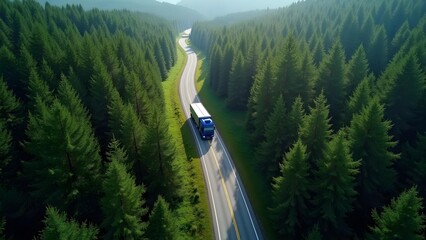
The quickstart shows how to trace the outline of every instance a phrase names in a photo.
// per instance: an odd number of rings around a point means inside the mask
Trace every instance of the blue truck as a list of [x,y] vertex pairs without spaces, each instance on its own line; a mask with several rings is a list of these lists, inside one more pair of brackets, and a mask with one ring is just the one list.
[[214,136],[215,125],[210,115],[202,104],[203,103],[191,103],[190,106],[191,118],[195,123],[202,139],[212,139]]

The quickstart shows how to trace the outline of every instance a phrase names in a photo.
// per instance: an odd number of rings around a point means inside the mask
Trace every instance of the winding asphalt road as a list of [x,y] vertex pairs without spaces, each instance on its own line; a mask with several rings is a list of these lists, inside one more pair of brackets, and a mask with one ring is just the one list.
[[[182,37],[179,41],[180,46],[184,49],[188,57],[186,65],[180,81],[179,91],[181,103],[186,117],[190,124],[200,156],[205,181],[207,188],[214,231],[215,238],[221,240],[229,239],[246,240],[252,239],[257,240],[263,239],[260,229],[241,181],[230,156],[221,138],[217,127],[213,140],[206,141],[201,139],[199,133],[190,117],[189,103],[200,102],[196,91],[194,79],[197,62],[197,56],[188,46]],[[212,117],[214,122],[214,115]]]

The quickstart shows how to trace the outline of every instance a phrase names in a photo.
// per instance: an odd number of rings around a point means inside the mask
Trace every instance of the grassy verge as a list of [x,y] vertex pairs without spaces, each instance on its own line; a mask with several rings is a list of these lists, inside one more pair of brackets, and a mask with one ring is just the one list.
[[213,117],[216,125],[229,151],[241,178],[249,198],[260,224],[265,238],[268,239],[276,239],[273,228],[273,224],[269,219],[267,209],[271,200],[270,192],[264,190],[270,188],[260,174],[255,165],[253,155],[253,150],[249,144],[248,139],[247,131],[245,127],[245,112],[237,112],[229,110],[226,106],[226,102],[215,95],[213,91],[205,83],[207,68],[204,55],[200,51],[196,51],[199,58],[196,73],[196,87],[203,103]]
[[189,126],[186,122],[183,112],[180,106],[178,91],[179,80],[186,64],[186,56],[184,51],[178,46],[178,59],[176,64],[169,73],[168,79],[162,83],[165,97],[166,117],[168,118],[169,128],[171,134],[176,143],[176,165],[181,171],[183,185],[182,190],[184,197],[183,203],[176,211],[183,236],[181,237],[192,239],[213,239],[212,225],[210,221],[210,213],[208,205],[207,193],[204,183],[201,166],[190,130]]

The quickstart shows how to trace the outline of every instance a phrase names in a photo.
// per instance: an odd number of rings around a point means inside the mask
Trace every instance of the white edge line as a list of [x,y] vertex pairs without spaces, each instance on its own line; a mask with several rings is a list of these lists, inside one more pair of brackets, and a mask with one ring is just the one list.
[[239,189],[245,205],[247,211],[255,234],[257,239],[259,240],[258,234],[257,233],[256,228],[254,225],[254,223],[249,209],[245,198],[242,190],[237,176],[234,168],[230,161],[230,158],[227,152],[227,150],[222,142],[222,140],[218,131],[216,129],[217,135],[217,139],[219,139],[219,142],[224,150],[226,156],[229,164],[232,170],[234,175]]
[[[219,240],[221,240],[219,223],[218,222],[217,212],[216,209],[213,194],[211,184],[209,176],[205,163],[200,164],[202,165],[207,176],[207,179],[209,191],[211,196],[211,200],[215,217],[216,224],[218,232],[217,237],[218,235]],[[190,122],[191,129],[194,137],[194,139],[197,143],[198,149],[199,154],[203,162],[205,162],[204,156],[202,155],[202,151],[201,146],[195,132],[194,127]],[[182,98],[181,100],[181,104],[182,108],[184,108]],[[185,50],[183,46],[181,44],[180,46]],[[190,99],[189,94],[188,92],[188,99]],[[188,118],[186,119],[190,121],[190,118]],[[181,99],[181,95],[179,93],[179,95]],[[186,112],[184,109],[184,113],[186,114]],[[187,56],[189,56],[188,53]],[[186,117],[188,117],[187,114]]]

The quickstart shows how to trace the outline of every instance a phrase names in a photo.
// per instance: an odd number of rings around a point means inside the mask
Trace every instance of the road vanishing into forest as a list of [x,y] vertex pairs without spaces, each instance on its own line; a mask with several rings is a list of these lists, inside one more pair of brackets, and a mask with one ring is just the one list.
[[[246,240],[251,239],[255,240],[264,239],[244,188],[228,151],[216,127],[214,139],[210,140],[202,140],[194,122],[190,118],[190,112],[189,108],[190,104],[200,102],[197,93],[194,80],[197,63],[197,56],[188,46],[185,42],[186,38],[181,38],[179,41],[180,46],[184,49],[188,57],[186,65],[180,81],[179,92],[181,102],[185,115],[195,139],[195,143],[199,153],[209,200],[210,207],[215,239],[223,240],[227,239]],[[213,121],[215,117],[212,115]]]

